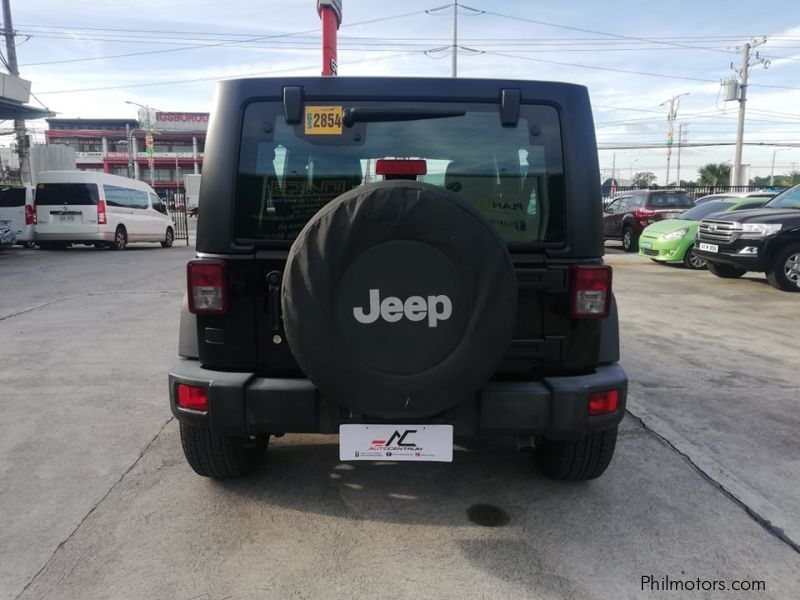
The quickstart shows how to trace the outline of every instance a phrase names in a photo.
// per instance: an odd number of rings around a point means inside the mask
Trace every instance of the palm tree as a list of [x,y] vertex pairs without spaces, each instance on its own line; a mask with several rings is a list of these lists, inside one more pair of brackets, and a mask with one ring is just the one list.
[[729,164],[723,163],[710,163],[705,165],[698,170],[700,177],[699,182],[700,184],[716,186],[726,186],[730,185],[730,174],[731,168]]

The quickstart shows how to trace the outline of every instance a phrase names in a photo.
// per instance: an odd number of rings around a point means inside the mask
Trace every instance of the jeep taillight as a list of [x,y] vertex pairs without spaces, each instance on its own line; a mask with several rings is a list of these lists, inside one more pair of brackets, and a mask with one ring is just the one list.
[[99,225],[103,225],[107,224],[106,204],[104,200],[99,200],[97,206],[97,221]]
[[183,409],[204,412],[208,412],[208,390],[204,387],[194,386],[183,384],[177,384],[177,406]]
[[194,314],[224,313],[227,307],[227,288],[225,263],[217,260],[200,259],[191,261],[187,264],[187,277],[189,310]]
[[656,212],[654,210],[646,208],[637,208],[633,214],[638,218],[646,218],[655,216]]
[[36,224],[36,210],[34,205],[25,205],[25,225],[32,225]]
[[611,293],[612,271],[609,265],[584,265],[573,267],[571,281],[571,313],[573,318],[586,319],[595,319],[606,318],[609,313],[611,301]]

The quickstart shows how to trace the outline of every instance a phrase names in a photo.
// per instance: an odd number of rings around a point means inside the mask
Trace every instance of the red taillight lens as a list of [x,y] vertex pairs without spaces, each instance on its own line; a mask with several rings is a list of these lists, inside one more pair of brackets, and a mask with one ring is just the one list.
[[643,218],[655,216],[656,212],[653,210],[646,208],[637,208],[633,214],[638,218]]
[[571,313],[574,318],[589,319],[596,319],[608,317],[611,301],[611,291],[612,271],[609,265],[586,265],[574,267],[572,271],[571,294]]
[[25,205],[25,225],[32,225],[36,224],[36,210],[35,205]]
[[219,313],[225,312],[227,303],[227,291],[225,263],[221,261],[201,259],[190,261],[187,265],[188,303],[190,311],[194,314]]
[[103,225],[107,224],[106,205],[105,200],[99,200],[97,206],[97,216],[98,224]]
[[206,412],[208,409],[208,390],[204,387],[199,387],[182,384],[178,384],[177,389],[178,407],[191,410]]
[[604,415],[616,412],[618,405],[619,394],[617,390],[612,390],[610,391],[590,393],[589,400],[589,415],[592,416]]
[[427,174],[427,167],[426,160],[418,159],[379,159],[376,163],[375,172],[379,175],[401,175],[410,176],[423,175]]

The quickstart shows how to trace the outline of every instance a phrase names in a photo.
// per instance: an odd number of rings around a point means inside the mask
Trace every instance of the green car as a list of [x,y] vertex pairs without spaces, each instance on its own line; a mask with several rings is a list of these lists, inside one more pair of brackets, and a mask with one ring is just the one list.
[[639,254],[657,262],[672,263],[681,263],[686,267],[692,269],[706,269],[706,261],[693,253],[699,222],[712,213],[758,208],[767,202],[770,198],[744,198],[731,196],[706,202],[686,211],[678,218],[654,222],[643,230],[639,240]]

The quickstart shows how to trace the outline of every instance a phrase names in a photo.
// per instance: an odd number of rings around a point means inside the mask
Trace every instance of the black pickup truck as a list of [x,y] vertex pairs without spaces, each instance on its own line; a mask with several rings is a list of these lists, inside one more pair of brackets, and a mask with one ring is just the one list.
[[800,292],[800,185],[796,185],[776,196],[761,208],[711,215],[700,222],[695,253],[707,261],[709,270],[716,276],[726,278],[737,278],[749,271],[766,273],[768,283],[778,289],[791,292]]
[[452,461],[454,436],[509,435],[532,452],[541,471],[558,480],[581,480],[599,477],[610,463],[626,401],[627,377],[619,362],[618,322],[609,266],[605,265],[597,153],[588,91],[583,86],[536,81],[336,77],[233,80],[220,84],[209,130],[198,214],[197,255],[187,266],[187,292],[180,326],[179,357],[169,376],[169,392],[187,460],[197,473],[219,479],[249,474],[263,458],[269,437],[298,432],[339,434],[339,460]]

